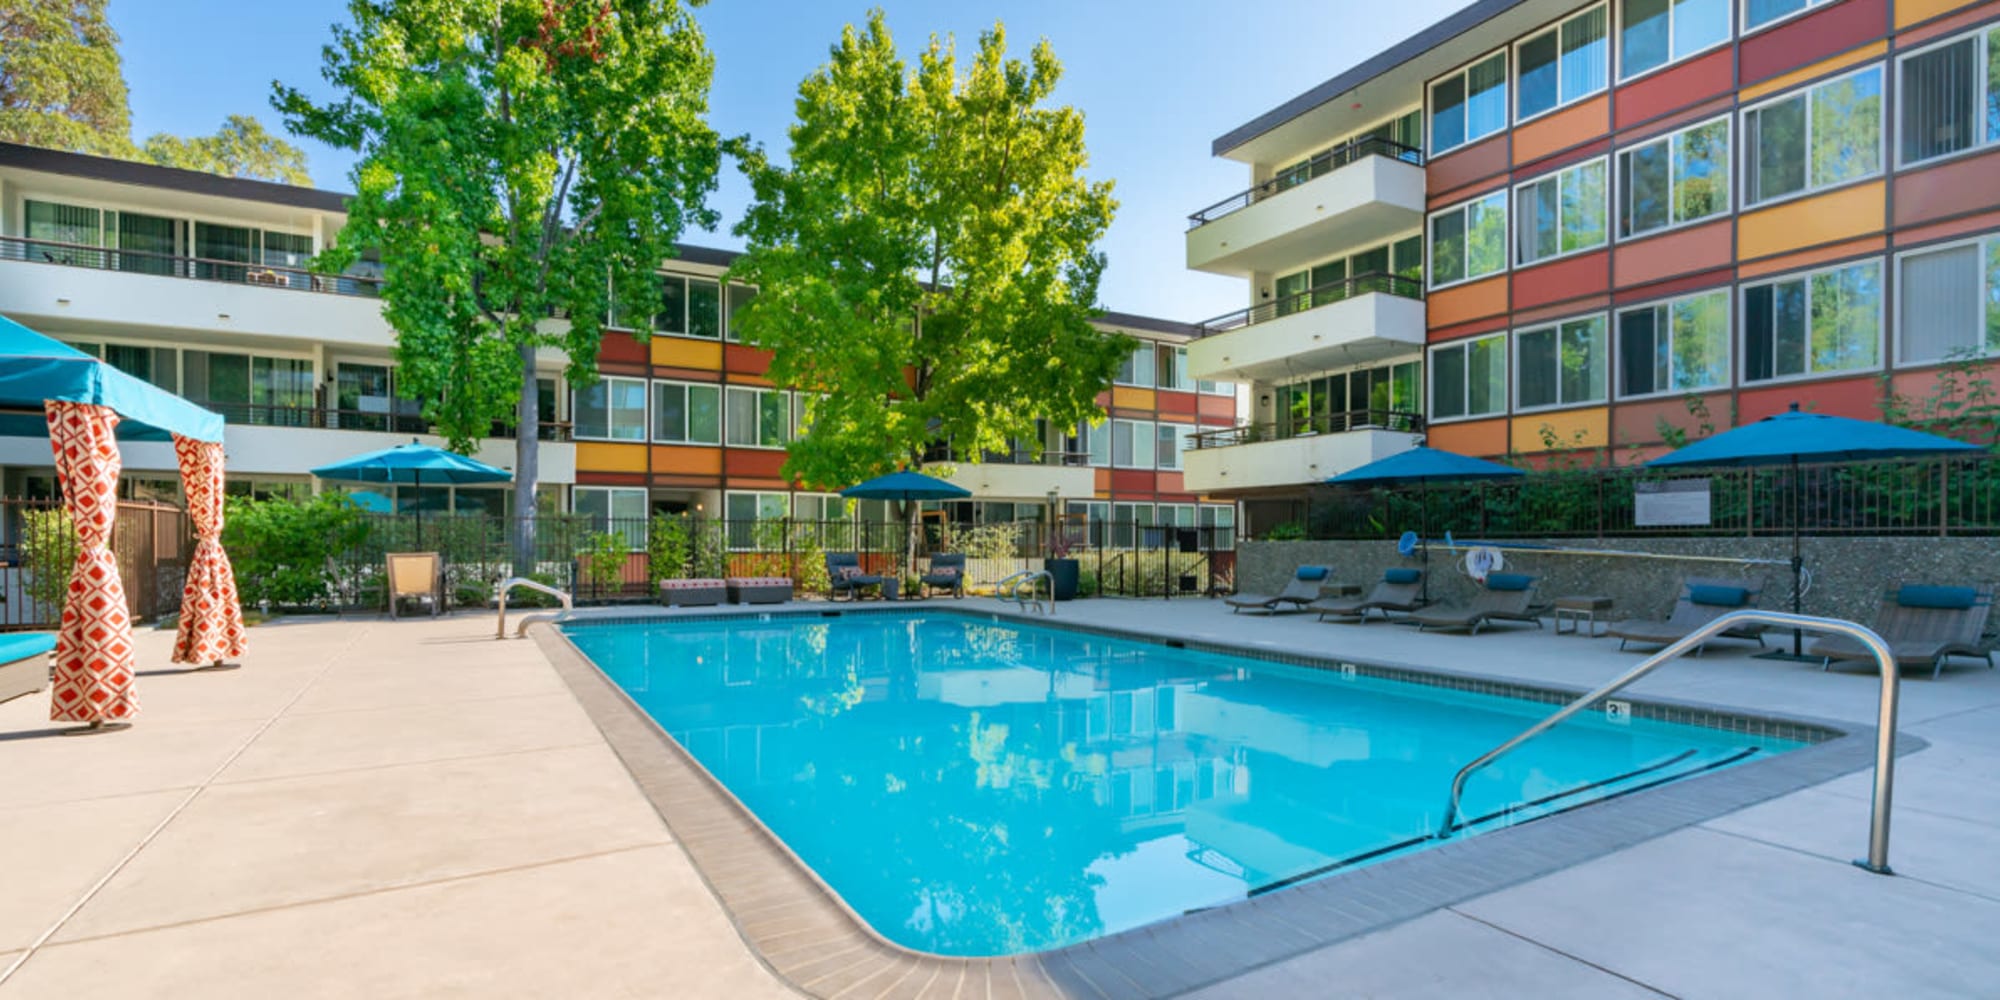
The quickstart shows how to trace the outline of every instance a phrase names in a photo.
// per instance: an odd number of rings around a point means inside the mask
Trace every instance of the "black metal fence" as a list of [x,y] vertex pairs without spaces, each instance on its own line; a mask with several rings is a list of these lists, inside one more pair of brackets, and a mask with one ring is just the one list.
[[[77,549],[75,532],[59,501],[9,498],[0,501],[0,629],[53,629],[59,622],[61,604]],[[190,524],[183,511],[168,505],[131,501],[119,503],[111,541],[126,592],[128,608],[135,620],[150,620],[177,612],[193,543]]]

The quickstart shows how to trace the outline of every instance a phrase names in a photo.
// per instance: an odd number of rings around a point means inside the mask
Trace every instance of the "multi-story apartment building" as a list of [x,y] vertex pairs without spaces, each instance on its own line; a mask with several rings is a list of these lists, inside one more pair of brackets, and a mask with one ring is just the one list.
[[1928,397],[1949,362],[2000,355],[2000,2],[1945,0],[1482,0],[1215,140],[1214,153],[1248,164],[1253,188],[1194,215],[1185,239],[1189,267],[1248,279],[1249,308],[1204,324],[1188,352],[1196,376],[1250,382],[1251,418],[1243,429],[1201,437],[1186,459],[1188,488],[1247,498],[1282,495],[1418,441],[1466,454],[1545,460],[1552,451],[1604,449],[1621,463],[1657,454],[1676,433],[1749,422],[1799,403],[1830,413],[1877,420],[1890,396]]
[[[419,402],[398,390],[392,332],[380,312],[380,267],[364,261],[340,277],[313,275],[305,263],[335,240],[344,222],[345,195],[0,143],[0,312],[101,356],[114,365],[222,413],[228,422],[227,454],[233,490],[304,493],[316,487],[306,470],[426,432]],[[563,383],[561,356],[549,351],[541,360],[544,506],[623,519],[684,510],[733,519],[818,518],[831,514],[832,496],[799,490],[780,471],[801,407],[765,378],[770,354],[737,341],[729,318],[755,291],[722,277],[734,254],[690,245],[663,268],[664,309],[648,318],[614,316],[600,355],[600,381],[577,393]],[[1196,382],[1187,372],[1188,324],[1114,313],[1098,323],[1137,338],[1135,355],[1102,399],[1112,419],[1096,428],[1046,428],[1040,457],[1027,448],[958,465],[955,478],[975,496],[931,515],[962,521],[1040,518],[1053,497],[1071,515],[1149,524],[1233,524],[1233,504],[1205,504],[1182,484],[1181,449],[1201,427],[1235,423],[1235,387]],[[0,440],[0,487],[14,496],[52,493],[53,472],[45,444],[31,439]],[[401,509],[501,514],[512,505],[508,489],[429,488],[392,497]],[[166,445],[128,445],[124,488],[139,495],[177,495],[173,455]],[[508,468],[514,448],[499,427],[475,457]],[[646,342],[631,336],[634,323],[648,324]]]

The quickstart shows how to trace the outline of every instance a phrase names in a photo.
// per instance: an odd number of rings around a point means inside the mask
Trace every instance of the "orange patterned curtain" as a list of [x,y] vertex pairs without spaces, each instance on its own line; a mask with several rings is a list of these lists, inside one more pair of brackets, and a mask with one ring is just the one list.
[[196,441],[176,435],[174,441],[187,507],[197,539],[188,568],[172,661],[206,666],[243,655],[247,642],[233,569],[220,541],[224,523],[224,459],[222,443]]
[[120,417],[108,407],[82,403],[51,401],[45,403],[54,461],[66,508],[80,542],[60,621],[51,704],[52,721],[99,723],[130,719],[138,711],[134,690],[134,654],[130,614],[118,566],[109,546],[117,509],[116,488],[123,463],[113,434]]

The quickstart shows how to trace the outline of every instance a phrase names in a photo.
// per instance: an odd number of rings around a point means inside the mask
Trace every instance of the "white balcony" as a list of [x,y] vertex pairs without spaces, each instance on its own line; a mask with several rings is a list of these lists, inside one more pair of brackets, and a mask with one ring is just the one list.
[[1226,495],[1315,484],[1353,468],[1400,453],[1420,443],[1423,435],[1408,431],[1368,428],[1194,449],[1184,453],[1185,485],[1190,492]]
[[1189,269],[1236,276],[1287,270],[1343,247],[1366,247],[1421,226],[1425,208],[1425,172],[1422,166],[1388,155],[1366,155],[1298,184],[1271,193],[1268,183],[1194,216],[1195,226],[1186,233],[1186,258]]
[[1095,495],[1095,470],[1087,466],[958,462],[950,476],[937,476],[971,491],[975,500],[1043,501],[1052,490],[1062,499],[1088,499]]
[[[414,435],[403,433],[230,424],[226,426],[224,447],[228,472],[232,475],[305,475],[311,469],[351,458],[362,453],[409,442]],[[177,475],[177,466],[172,444],[161,442],[119,442],[125,472]],[[547,484],[568,484],[576,482],[574,443],[542,441],[539,453],[540,482]],[[0,438],[0,466],[48,467],[52,462],[46,438]],[[514,468],[514,440],[486,439],[471,457],[500,468]],[[430,435],[415,435],[418,440],[444,448],[443,439]]]
[[1394,282],[1401,294],[1371,290],[1320,305],[1328,293],[1318,289],[1304,296],[1294,296],[1284,315],[1262,306],[1203,324],[1206,330],[1221,329],[1189,344],[1188,367],[1195,378],[1247,382],[1278,382],[1301,373],[1376,363],[1420,352],[1426,340],[1426,308],[1423,300],[1406,296],[1420,293],[1414,280],[1377,276],[1380,282]]

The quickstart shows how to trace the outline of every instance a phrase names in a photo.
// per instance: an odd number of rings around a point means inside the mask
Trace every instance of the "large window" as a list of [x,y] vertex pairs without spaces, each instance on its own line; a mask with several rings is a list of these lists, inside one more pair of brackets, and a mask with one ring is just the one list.
[[1963,356],[2000,354],[2000,234],[1984,238],[1905,254],[1898,259],[1898,329],[1900,361],[1916,363],[1941,361]]
[[1411,418],[1420,411],[1419,361],[1409,361],[1323,376],[1276,387],[1278,430],[1281,437],[1292,437],[1310,433],[1340,432],[1361,427],[1383,427],[1408,430],[1414,422]]
[[227,422],[279,426],[303,426],[308,425],[315,402],[316,378],[311,359],[271,357],[190,350],[183,353],[184,396],[223,415]]
[[2000,142],[2000,28],[1986,28],[1903,57],[1899,63],[1900,122],[1899,163],[1910,164]]
[[1809,9],[1838,1],[1834,0],[1743,0],[1744,32],[1760,28]]
[[618,533],[626,540],[628,549],[636,551],[645,550],[649,509],[648,492],[644,489],[576,486],[573,490],[574,513],[590,517],[594,531]]
[[1112,420],[1110,424],[1112,465],[1118,468],[1132,468],[1151,469],[1156,466],[1156,439],[1155,425],[1149,421]]
[[1727,386],[1730,367],[1730,291],[1722,289],[1622,311],[1618,317],[1618,340],[1619,396],[1630,397],[1673,392],[1687,392]]
[[1746,207],[1875,175],[1882,170],[1883,111],[1882,68],[1875,65],[1743,112],[1745,199]]
[[1879,368],[1881,352],[1884,299],[1882,264],[1877,259],[1743,288],[1744,382],[1753,382]]
[[1608,29],[1608,7],[1601,5],[1575,15],[1517,43],[1515,50],[1516,70],[1516,122],[1523,121],[1603,91],[1607,87],[1609,60]]
[[1437,288],[1498,273],[1506,269],[1508,253],[1507,246],[1507,192],[1501,190],[1433,214],[1429,221],[1430,287]]
[[1731,34],[1731,0],[1619,0],[1620,79],[1628,79],[1727,42]]
[[1371,292],[1411,294],[1385,276],[1391,275],[1421,281],[1423,270],[1423,237],[1419,234],[1331,259],[1299,271],[1279,276],[1275,282],[1275,311],[1280,317]]
[[790,440],[795,424],[795,415],[787,393],[781,390],[748,388],[731,386],[726,389],[725,436],[730,446],[762,448],[784,448]]
[[1434,156],[1501,131],[1506,127],[1508,118],[1507,81],[1507,53],[1503,49],[1430,84],[1430,152]]
[[1604,402],[1608,397],[1608,376],[1610,349],[1607,318],[1600,314],[1516,332],[1516,410],[1528,410]]
[[1159,389],[1192,392],[1196,387],[1189,374],[1186,348],[1163,344],[1157,345],[1156,360],[1156,383]]
[[1434,419],[1447,419],[1505,413],[1507,401],[1506,335],[1502,333],[1479,337],[1434,348],[1431,352],[1431,414]]
[[1563,169],[1516,187],[1515,227],[1518,263],[1525,265],[1604,246],[1608,242],[1607,203],[1607,161],[1601,158]]
[[726,339],[732,342],[741,342],[742,336],[736,325],[736,316],[739,310],[750,303],[757,296],[757,289],[746,285],[732,284],[727,286],[726,298],[725,333]]
[[647,434],[647,385],[644,379],[613,377],[606,376],[574,395],[574,434],[577,438],[629,441],[645,441]]
[[1730,204],[1730,123],[1726,115],[1618,152],[1619,236],[1630,237],[1727,214]]
[[1069,437],[1066,449],[1070,456],[1069,463],[1080,462],[1096,467],[1108,467],[1111,463],[1111,436],[1109,423],[1090,424],[1084,423],[1078,425],[1075,433]]
[[721,386],[710,384],[655,381],[653,385],[653,440],[657,442],[714,445],[721,442]]
[[1156,425],[1157,453],[1157,468],[1165,470],[1179,470],[1181,466],[1181,453],[1189,447],[1189,441],[1197,429],[1191,425],[1161,422]]
[[746,550],[783,547],[784,539],[774,529],[758,530],[760,525],[780,524],[791,516],[791,496],[782,492],[732,492],[725,494],[724,509],[729,547],[734,550]]
[[1133,349],[1132,353],[1122,360],[1120,367],[1114,377],[1115,384],[1153,388],[1157,372],[1156,349],[1154,344],[1142,342]]

